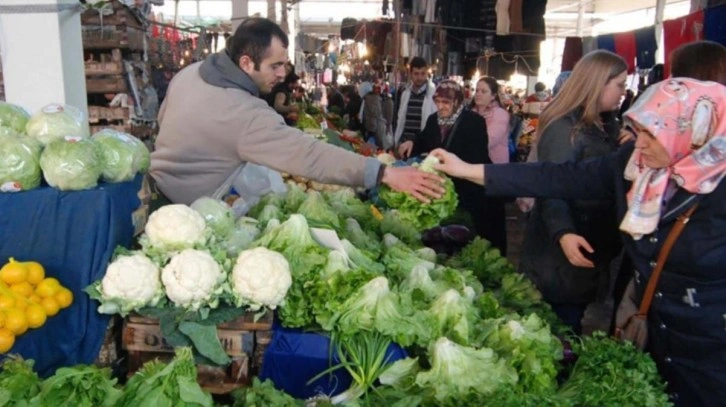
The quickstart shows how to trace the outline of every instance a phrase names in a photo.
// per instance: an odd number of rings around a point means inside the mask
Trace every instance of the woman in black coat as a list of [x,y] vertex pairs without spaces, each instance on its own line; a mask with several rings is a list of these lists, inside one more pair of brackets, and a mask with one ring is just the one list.
[[[486,123],[483,117],[465,108],[463,90],[456,82],[448,80],[440,82],[433,96],[438,111],[429,116],[424,129],[415,140],[402,143],[399,148],[399,153],[404,157],[421,155],[442,147],[472,163],[486,164],[491,162],[488,152],[488,140]],[[506,246],[505,224],[497,225],[487,222],[486,211],[486,197],[482,188],[468,181],[453,179],[459,202],[459,208],[470,214],[477,234],[491,242],[493,246],[503,251]]]
[[637,134],[636,142],[627,144],[610,155],[575,163],[540,163],[521,165],[468,165],[442,149],[432,152],[444,163],[438,168],[447,173],[485,186],[488,194],[495,196],[528,196],[567,199],[614,199],[623,243],[634,265],[630,289],[636,305],[640,303],[659,254],[678,216],[697,206],[666,260],[647,315],[648,343],[646,347],[653,357],[671,392],[672,401],[678,406],[722,406],[726,397],[726,182],[722,181],[726,173],[726,87],[713,82],[703,82],[682,78],[674,78],[651,86],[625,115],[626,124]]
[[[604,309],[610,295],[611,263],[621,250],[614,208],[612,200],[587,200],[537,199],[528,219],[518,270],[531,278],[561,320],[579,334],[586,308],[592,304]],[[618,148],[620,125],[615,116],[624,91],[627,78],[627,64],[619,55],[599,49],[588,54],[579,61],[558,95],[542,112],[536,132],[536,144],[537,160],[544,162],[577,162],[611,153]],[[608,330],[610,318],[591,319],[588,326]]]

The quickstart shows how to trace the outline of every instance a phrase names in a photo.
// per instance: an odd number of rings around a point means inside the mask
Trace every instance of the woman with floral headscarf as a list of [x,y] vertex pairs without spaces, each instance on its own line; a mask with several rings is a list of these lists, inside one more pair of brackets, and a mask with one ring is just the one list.
[[[433,98],[438,111],[430,115],[423,130],[415,140],[402,143],[399,148],[399,154],[405,157],[422,155],[438,148],[442,148],[455,154],[472,163],[491,163],[488,151],[488,139],[485,119],[477,113],[465,108],[465,103],[463,90],[459,84],[449,79],[441,82],[434,92]],[[504,231],[495,230],[491,223],[486,221],[486,198],[483,190],[475,184],[464,180],[454,180],[455,188],[459,198],[459,209],[463,210],[470,214],[477,234],[491,241],[494,246],[504,250],[506,243],[506,239],[498,239],[497,236],[505,236]]]
[[540,163],[520,165],[471,165],[442,150],[432,152],[443,161],[439,169],[447,173],[485,186],[488,194],[500,196],[528,195],[542,197],[615,200],[623,244],[634,265],[633,279],[628,292],[635,304],[639,304],[664,243],[679,216],[695,208],[664,264],[647,317],[648,342],[646,348],[652,355],[671,392],[672,400],[678,406],[722,406],[726,397],[726,183],[722,182],[726,171],[726,87],[717,83],[683,78],[673,78],[651,86],[624,116],[625,124],[638,138],[609,155],[577,163]]

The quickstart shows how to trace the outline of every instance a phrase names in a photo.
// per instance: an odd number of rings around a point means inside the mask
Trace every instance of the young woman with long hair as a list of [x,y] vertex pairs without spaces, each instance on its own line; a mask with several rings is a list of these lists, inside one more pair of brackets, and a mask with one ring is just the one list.
[[[528,220],[519,267],[520,271],[531,277],[560,318],[578,333],[586,307],[592,303],[604,303],[607,298],[610,278],[610,263],[618,255],[620,248],[612,200],[584,200],[538,199]],[[593,157],[609,154],[617,149],[620,129],[616,116],[625,88],[627,65],[622,58],[611,52],[599,50],[585,55],[577,64],[557,96],[542,112],[536,132],[538,161],[551,163],[577,162]],[[603,317],[602,326],[607,330],[610,320]]]

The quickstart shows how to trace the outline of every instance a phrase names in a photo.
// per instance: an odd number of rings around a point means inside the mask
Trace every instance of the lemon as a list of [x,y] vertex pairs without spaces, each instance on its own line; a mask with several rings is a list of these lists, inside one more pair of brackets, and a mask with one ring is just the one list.
[[5,328],[9,330],[17,336],[22,334],[26,332],[28,328],[28,322],[25,313],[17,308],[13,308],[6,310],[6,315]]
[[19,295],[26,298],[30,297],[34,292],[32,285],[27,281],[22,281],[24,282],[16,283],[10,286],[10,290]]
[[15,340],[15,336],[13,332],[8,329],[4,328],[0,328],[0,354],[6,353],[13,347]]
[[0,328],[4,327],[6,318],[5,313],[4,311],[0,311]]
[[27,323],[29,328],[38,328],[42,326],[46,322],[47,316],[44,309],[41,305],[35,304],[31,304],[26,308],[25,312]]
[[0,295],[0,311],[9,309],[14,307],[16,302],[14,298],[8,295]]
[[72,304],[73,300],[73,293],[68,289],[62,286],[55,295],[56,300],[61,309],[67,308]]
[[23,282],[27,280],[28,271],[24,264],[16,261],[14,258],[10,258],[8,263],[3,266],[0,270],[0,277],[6,284],[10,285]]
[[27,281],[33,285],[37,285],[44,280],[45,276],[45,270],[43,266],[39,263],[34,261],[23,262],[28,272]]
[[40,282],[35,289],[35,293],[42,298],[46,298],[54,296],[60,288],[60,284],[57,279],[51,278],[46,278]]
[[48,297],[41,300],[40,304],[43,308],[47,316],[51,317],[55,315],[59,312],[60,308],[59,304],[54,297]]

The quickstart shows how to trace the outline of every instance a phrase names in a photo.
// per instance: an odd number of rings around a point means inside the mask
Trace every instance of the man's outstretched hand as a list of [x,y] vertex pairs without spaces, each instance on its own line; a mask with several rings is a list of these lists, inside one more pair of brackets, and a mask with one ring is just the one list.
[[435,174],[422,171],[414,167],[386,167],[381,183],[387,184],[392,190],[409,193],[421,202],[428,203],[433,199],[440,198],[445,191],[442,185],[444,181],[441,177]]

